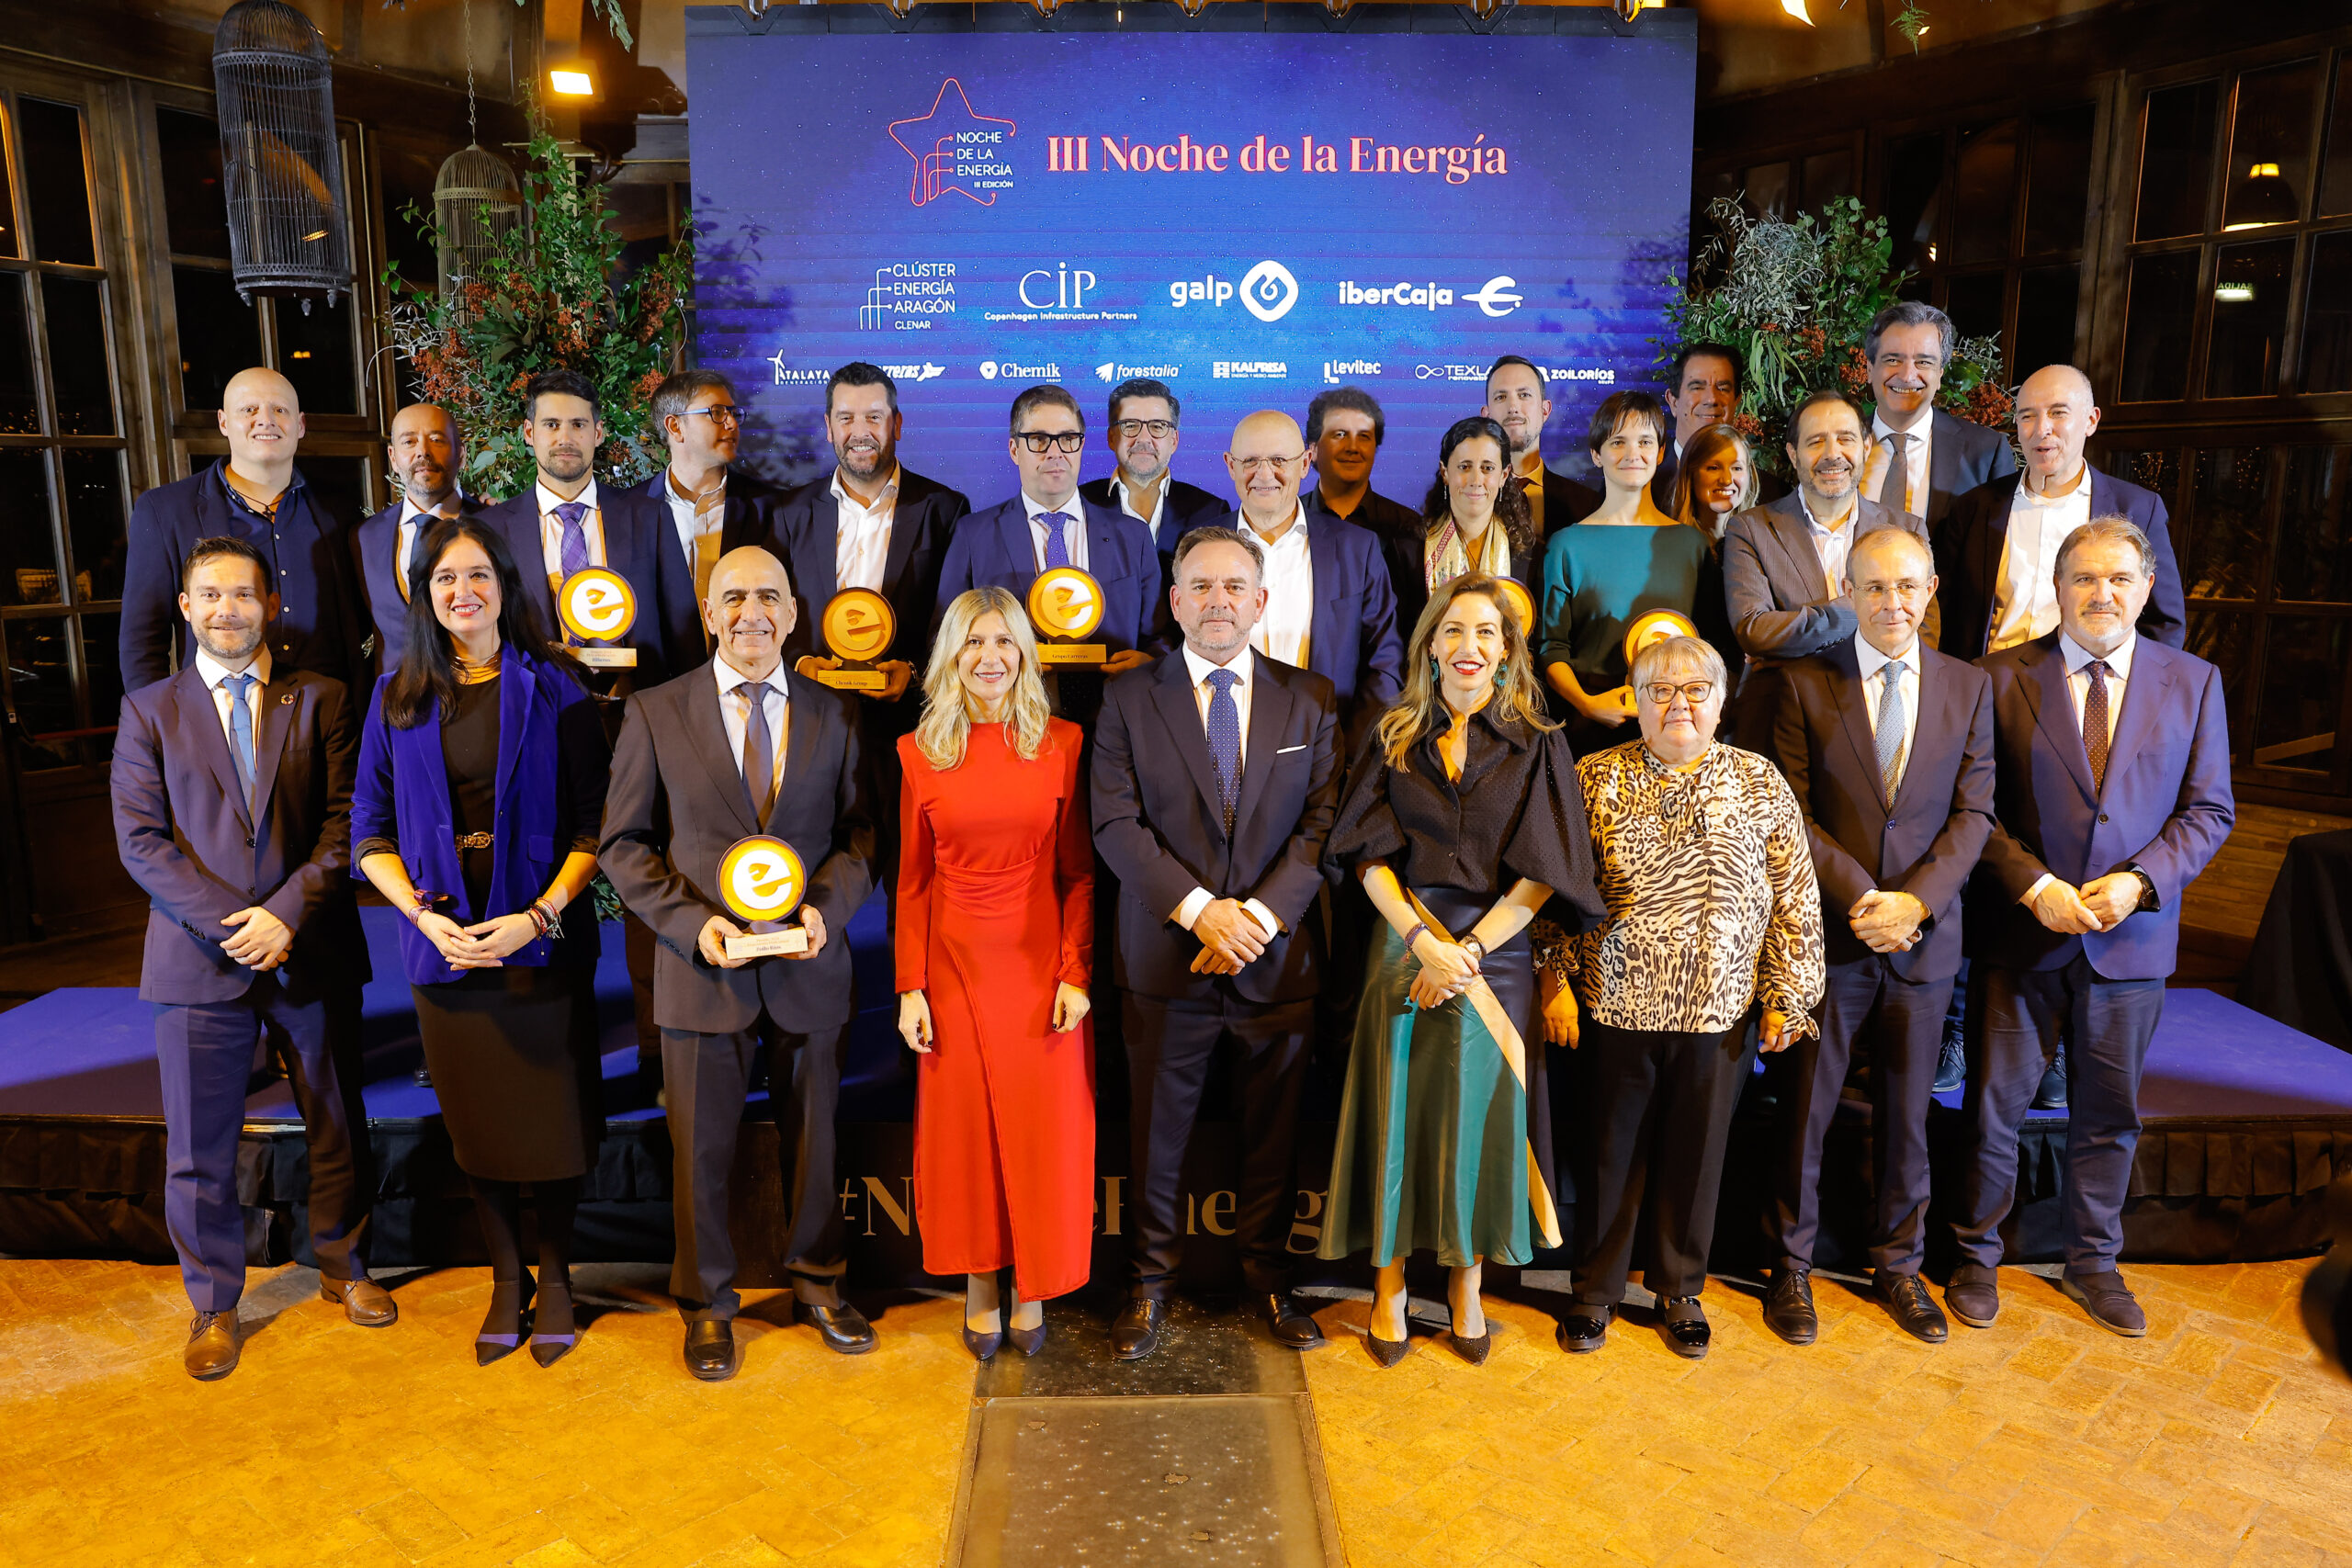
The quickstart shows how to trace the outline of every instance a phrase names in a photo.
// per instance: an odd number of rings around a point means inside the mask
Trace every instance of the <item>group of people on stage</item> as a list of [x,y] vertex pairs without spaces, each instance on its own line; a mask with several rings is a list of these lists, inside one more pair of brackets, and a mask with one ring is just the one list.
[[[1173,478],[1181,401],[1158,380],[1121,383],[1100,434],[1061,386],[1026,388],[1008,412],[1015,496],[986,511],[901,466],[898,388],[876,366],[845,365],[825,389],[832,472],[786,493],[736,468],[742,412],[724,376],[681,370],[653,398],[671,464],[642,488],[598,485],[601,410],[584,378],[549,372],[526,387],[534,487],[495,505],[463,492],[463,436],[445,410],[403,408],[390,443],[403,499],[354,529],[337,524],[294,468],[302,416],[281,377],[245,371],[223,398],[227,459],[140,498],[132,521],[113,795],[124,863],[153,898],[141,994],[154,1002],[170,1140],[165,1216],[196,1313],[184,1362],[200,1379],[234,1368],[244,1252],[234,1146],[257,1043],[286,1061],[311,1140],[310,1224],[325,1296],[368,1326],[398,1315],[367,1269],[370,1175],[358,1087],[358,987],[369,976],[350,888],[362,876],[397,910],[425,1059],[493,1268],[476,1356],[559,1360],[579,1337],[568,1258],[599,1131],[593,881],[610,882],[674,1147],[675,1294],[694,1376],[737,1370],[729,1181],[747,1094],[763,1059],[785,1165],[783,1255],[798,1318],[844,1354],[876,1342],[846,1297],[834,1120],[853,989],[847,924],[875,889],[888,895],[900,1033],[916,1060],[914,1200],[927,1270],[967,1279],[964,1337],[978,1359],[1044,1344],[1042,1303],[1086,1282],[1095,1224],[1095,1051],[1124,1059],[1130,1117],[1128,1286],[1110,1348],[1132,1360],[1160,1344],[1188,1232],[1179,1184],[1214,1062],[1229,1054],[1239,1168],[1229,1216],[1250,1313],[1284,1346],[1324,1342],[1289,1287],[1302,1180],[1322,1190],[1317,1253],[1376,1269],[1366,1345],[1383,1366],[1408,1349],[1406,1262],[1423,1252],[1450,1270],[1451,1346],[1475,1364],[1488,1353],[1480,1270],[1567,1246],[1576,1281],[1560,1343],[1597,1350],[1638,1267],[1674,1350],[1706,1353],[1702,1294],[1731,1114],[1760,1050],[1781,1081],[1765,1321],[1792,1344],[1812,1341],[1821,1147],[1853,1064],[1869,1064],[1874,1290],[1898,1325],[1926,1341],[1993,1322],[2022,1118],[2054,1066],[2071,1099],[2063,1288],[2116,1333],[2145,1329],[2118,1262],[2143,1064],[2175,957],[2181,897],[2233,822],[2223,701],[2214,668],[2182,650],[2183,599],[2158,499],[2086,463],[2098,410],[2079,370],[2042,367],[2018,391],[2017,444],[1933,410],[1951,323],[1908,302],[1882,313],[1865,343],[1876,412],[1829,390],[1804,399],[1783,432],[1796,488],[1764,504],[1730,351],[1690,344],[1667,397],[1615,392],[1589,423],[1595,491],[1544,466],[1545,378],[1525,358],[1497,361],[1484,407],[1448,428],[1418,511],[1371,490],[1384,413],[1353,386],[1239,421],[1222,456],[1233,504]],[[1968,1179],[1948,1200],[1962,1260],[1939,1303],[1921,1280],[1928,1191],[1926,1122],[1949,1019],[1966,1019]],[[806,872],[796,953],[741,957],[721,863],[755,836],[783,840]],[[853,694],[816,627],[845,590],[888,600],[896,638]],[[1092,580],[1099,662],[1042,646],[1029,590],[1063,567]],[[1347,1051],[1331,1169],[1298,1170],[1298,1111],[1318,1039]],[[594,570],[627,583],[635,619],[610,637],[557,614],[559,590]],[[1081,485],[1086,447],[1108,438],[1114,473]]]

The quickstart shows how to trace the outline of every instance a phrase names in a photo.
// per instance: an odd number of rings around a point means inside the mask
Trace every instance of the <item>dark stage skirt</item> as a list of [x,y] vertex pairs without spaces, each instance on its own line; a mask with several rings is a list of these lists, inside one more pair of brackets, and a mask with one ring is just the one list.
[[589,973],[560,964],[507,966],[470,972],[454,982],[412,987],[424,1051],[458,1165],[466,1174],[481,1179],[526,1182],[584,1177],[602,1133],[601,1082]]

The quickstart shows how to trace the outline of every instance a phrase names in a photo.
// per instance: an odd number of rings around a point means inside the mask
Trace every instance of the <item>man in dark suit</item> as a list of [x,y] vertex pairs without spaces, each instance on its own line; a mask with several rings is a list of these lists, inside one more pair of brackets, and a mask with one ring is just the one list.
[[393,420],[389,448],[390,469],[402,489],[401,499],[367,520],[353,533],[357,574],[374,628],[369,672],[379,675],[396,668],[405,651],[409,604],[409,569],[415,544],[433,521],[477,513],[481,504],[459,485],[464,451],[458,426],[447,411],[431,404],[413,404],[401,410]]
[[1309,517],[1297,494],[1306,468],[1306,443],[1297,424],[1281,411],[1264,410],[1247,415],[1235,427],[1224,462],[1239,505],[1227,525],[1249,534],[1262,554],[1261,585],[1267,600],[1251,633],[1251,645],[1272,659],[1320,674],[1331,682],[1340,705],[1343,755],[1351,755],[1362,736],[1396,699],[1402,684],[1403,655],[1396,623],[1395,593],[1381,540],[1367,529],[1331,517]]
[[2155,559],[2154,581],[2136,629],[2141,636],[2177,649],[2186,642],[2185,601],[2164,502],[2153,492],[2089,467],[2084,452],[2100,420],[2088,378],[2069,364],[2038,369],[2018,390],[2016,412],[2018,439],[2027,457],[2025,472],[1996,479],[1961,496],[1933,535],[1946,607],[1944,648],[1956,657],[1973,659],[2048,636],[2059,624],[2058,598],[2051,568],[2058,547],[2073,531],[2095,516],[2126,516],[2149,537]]
[[239,372],[225,389],[217,422],[230,449],[226,458],[190,477],[144,492],[134,504],[127,530],[126,570],[118,651],[125,691],[135,691],[161,679],[193,657],[196,646],[177,610],[182,563],[199,539],[225,536],[252,542],[271,569],[275,615],[266,636],[275,664],[329,676],[356,690],[367,690],[368,616],[353,563],[348,525],[293,466],[306,427],[293,386],[275,371],[256,367]]
[[342,682],[274,660],[264,634],[275,617],[268,558],[247,538],[199,540],[186,561],[180,604],[197,650],[178,674],[125,696],[111,765],[113,811],[122,864],[151,898],[140,995],[153,1004],[167,1136],[164,1217],[196,1314],[183,1357],[187,1372],[205,1381],[227,1375],[240,1359],[237,1307],[244,1281],[245,1223],[238,1194],[238,1146],[255,1044],[265,1039],[285,1061],[305,1126],[310,1178],[308,1213],[322,1294],[363,1327],[390,1325],[398,1312],[390,1295],[368,1279],[365,1253],[373,1184],[360,1092],[359,992],[370,971],[352,896],[348,855],[358,724]]
[[1879,312],[1865,333],[1863,352],[1875,406],[1871,429],[1871,445],[1861,477],[1862,494],[1891,511],[1922,517],[1931,531],[1941,524],[1956,497],[2016,470],[2015,455],[1999,433],[1933,407],[1955,343],[1954,326],[1942,310],[1917,301],[1899,301]]
[[[1926,544],[1928,535],[1918,517],[1890,511],[1856,492],[1866,442],[1860,410],[1841,393],[1825,389],[1807,396],[1791,413],[1786,440],[1788,457],[1799,476],[1799,488],[1787,498],[1738,513],[1727,527],[1723,552],[1725,595],[1733,630],[1748,660],[1742,693],[1756,685],[1760,672],[1850,640],[1860,623],[1843,587],[1846,558],[1857,539],[1879,528],[1900,527]],[[1930,600],[1920,636],[1930,648],[1938,645],[1939,613]],[[1769,725],[1769,694],[1758,703],[1757,723]],[[1767,743],[1758,731],[1756,750]]]
[[2047,1063],[2064,1042],[2069,1075],[2062,1288],[2102,1326],[2129,1337],[2145,1333],[2144,1316],[2116,1267],[2136,1140],[2140,1076],[2177,958],[2182,895],[2225,840],[2234,818],[2223,687],[2212,664],[2137,635],[2155,566],[2152,541],[2128,518],[2095,518],[2063,543],[2055,563],[2060,629],[1982,660],[1992,684],[1996,738],[1996,818],[1968,909],[1975,1019],[1966,1109],[1976,1147],[1955,1228],[1962,1261],[1946,1292],[1946,1306],[1971,1326],[1989,1326],[1998,1311],[1997,1267],[2018,1176],[2018,1126]]
[[1108,400],[1107,443],[1117,462],[1114,475],[1081,484],[1079,494],[1089,503],[1125,513],[1143,523],[1151,535],[1166,581],[1175,543],[1191,527],[1221,520],[1231,509],[1217,494],[1173,478],[1169,466],[1181,439],[1181,403],[1173,390],[1158,379],[1133,377],[1114,388]]
[[739,453],[741,412],[732,382],[718,371],[692,367],[672,373],[658,385],[650,407],[670,455],[667,467],[642,488],[658,503],[674,533],[680,558],[686,563],[695,604],[701,604],[716,560],[729,549],[752,543],[766,545],[777,530],[773,513],[786,492],[752,473],[732,468]]
[[[707,1382],[731,1377],[738,1364],[730,1324],[738,1310],[728,1185],[755,1055],[770,1052],[769,1095],[786,1174],[785,1257],[800,1320],[813,1323],[830,1348],[853,1355],[874,1348],[873,1328],[840,1294],[847,1247],[837,1199],[835,1109],[854,988],[847,925],[870,891],[874,802],[847,699],[782,663],[795,613],[784,565],[766,550],[747,546],[716,562],[704,614],[718,651],[711,662],[631,698],[615,756],[599,860],[623,900],[659,935],[657,999],[673,1153],[676,1253],[671,1286],[687,1323],[684,1354],[690,1372]],[[719,863],[735,841],[762,833],[789,843],[808,876],[797,923],[809,939],[806,952],[755,959],[729,958],[724,940],[746,933],[722,905]]]
[[1181,540],[1171,599],[1184,642],[1152,669],[1110,683],[1095,735],[1091,788],[1096,847],[1119,880],[1113,968],[1122,993],[1131,1089],[1132,1271],[1129,1298],[1112,1328],[1115,1356],[1136,1360],[1157,1348],[1183,1251],[1179,1184],[1209,1066],[1225,1040],[1237,1043],[1241,1162],[1233,1229],[1250,1303],[1279,1343],[1304,1349],[1323,1342],[1316,1324],[1288,1295],[1287,1247],[1296,1196],[1295,1129],[1324,957],[1311,910],[1324,880],[1318,862],[1336,813],[1340,778],[1337,699],[1329,681],[1253,651],[1250,632],[1266,602],[1256,540],[1245,533],[1206,527]]
[[1340,386],[1318,393],[1308,405],[1305,438],[1316,485],[1300,498],[1309,519],[1353,524],[1369,531],[1380,541],[1399,537],[1419,540],[1425,525],[1418,506],[1397,502],[1374,491],[1369,481],[1385,434],[1385,413],[1377,400],[1357,386]]
[[[1080,499],[1077,477],[1084,439],[1083,417],[1073,397],[1058,385],[1042,384],[1023,389],[1012,402],[1008,447],[1022,481],[1018,496],[959,521],[949,546],[935,593],[932,632],[955,597],[973,586],[1001,585],[1024,599],[1036,576],[1048,568],[1068,565],[1088,572],[1102,589],[1104,615],[1091,637],[1111,649],[1102,675],[1109,678],[1148,663],[1160,596],[1160,563],[1150,535],[1138,519]],[[1091,727],[1099,700],[1100,681],[1064,674],[1058,683],[1064,715]]]
[[1541,445],[1543,431],[1553,411],[1544,371],[1529,359],[1510,354],[1496,360],[1487,373],[1485,403],[1481,412],[1503,426],[1510,443],[1513,475],[1528,500],[1537,529],[1545,536],[1589,515],[1600,506],[1600,493],[1544,465]]
[[1666,443],[1651,487],[1652,504],[1670,516],[1675,515],[1674,489],[1682,452],[1698,433],[1710,424],[1729,420],[1737,410],[1740,392],[1740,360],[1736,351],[1718,344],[1702,341],[1681,344],[1673,361],[1667,405],[1674,420],[1674,428]]
[[1826,978],[1817,1038],[1799,1041],[1785,1059],[1782,1140],[1768,1232],[1779,1259],[1763,1313],[1767,1325],[1791,1344],[1813,1344],[1819,1326],[1811,1291],[1823,1141],[1857,1053],[1871,1064],[1873,1207],[1871,1248],[1875,1294],[1901,1327],[1929,1344],[1945,1340],[1949,1325],[1919,1278],[1929,1191],[1927,1119],[1946,1010],[1962,956],[1962,895],[1992,827],[1994,729],[1989,682],[1979,670],[1926,648],[1917,636],[1936,584],[1930,552],[1908,531],[1883,528],[1857,541],[1848,558],[1846,591],[1860,617],[1855,637],[1781,668],[1770,750],[1804,815],[1824,908]]

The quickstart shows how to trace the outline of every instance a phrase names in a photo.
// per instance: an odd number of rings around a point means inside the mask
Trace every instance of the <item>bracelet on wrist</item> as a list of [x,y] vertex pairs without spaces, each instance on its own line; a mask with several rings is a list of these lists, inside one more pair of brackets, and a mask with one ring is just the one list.
[[1428,932],[1430,929],[1426,922],[1419,921],[1405,934],[1403,944],[1407,953],[1410,954],[1413,951],[1419,936]]

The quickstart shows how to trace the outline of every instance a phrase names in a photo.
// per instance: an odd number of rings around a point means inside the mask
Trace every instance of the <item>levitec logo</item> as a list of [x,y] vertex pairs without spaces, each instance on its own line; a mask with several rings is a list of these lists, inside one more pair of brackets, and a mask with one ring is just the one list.
[[928,115],[890,122],[888,134],[915,163],[909,200],[919,208],[953,192],[983,206],[995,206],[999,193],[1012,188],[1013,171],[1007,144],[1016,131],[1012,119],[982,115],[973,109],[960,80],[949,76],[943,83]]
[[1107,362],[1093,368],[1098,380],[1107,383],[1139,378],[1170,380],[1180,378],[1182,365],[1172,364],[1134,366]]
[[1346,380],[1377,378],[1383,374],[1381,362],[1359,360],[1323,361],[1322,367],[1322,379],[1327,384],[1339,384]]
[[1244,275],[1238,285],[1211,274],[1199,280],[1179,280],[1169,285],[1171,305],[1179,309],[1193,303],[1222,307],[1238,295],[1246,308],[1261,321],[1272,323],[1287,314],[1296,302],[1300,292],[1297,279],[1285,265],[1270,259],[1259,262]]
[[1030,365],[1025,365],[1011,360],[980,362],[978,368],[983,378],[992,380],[1001,377],[1008,379],[1023,379],[1034,381],[1060,381],[1064,374],[1056,362]]

